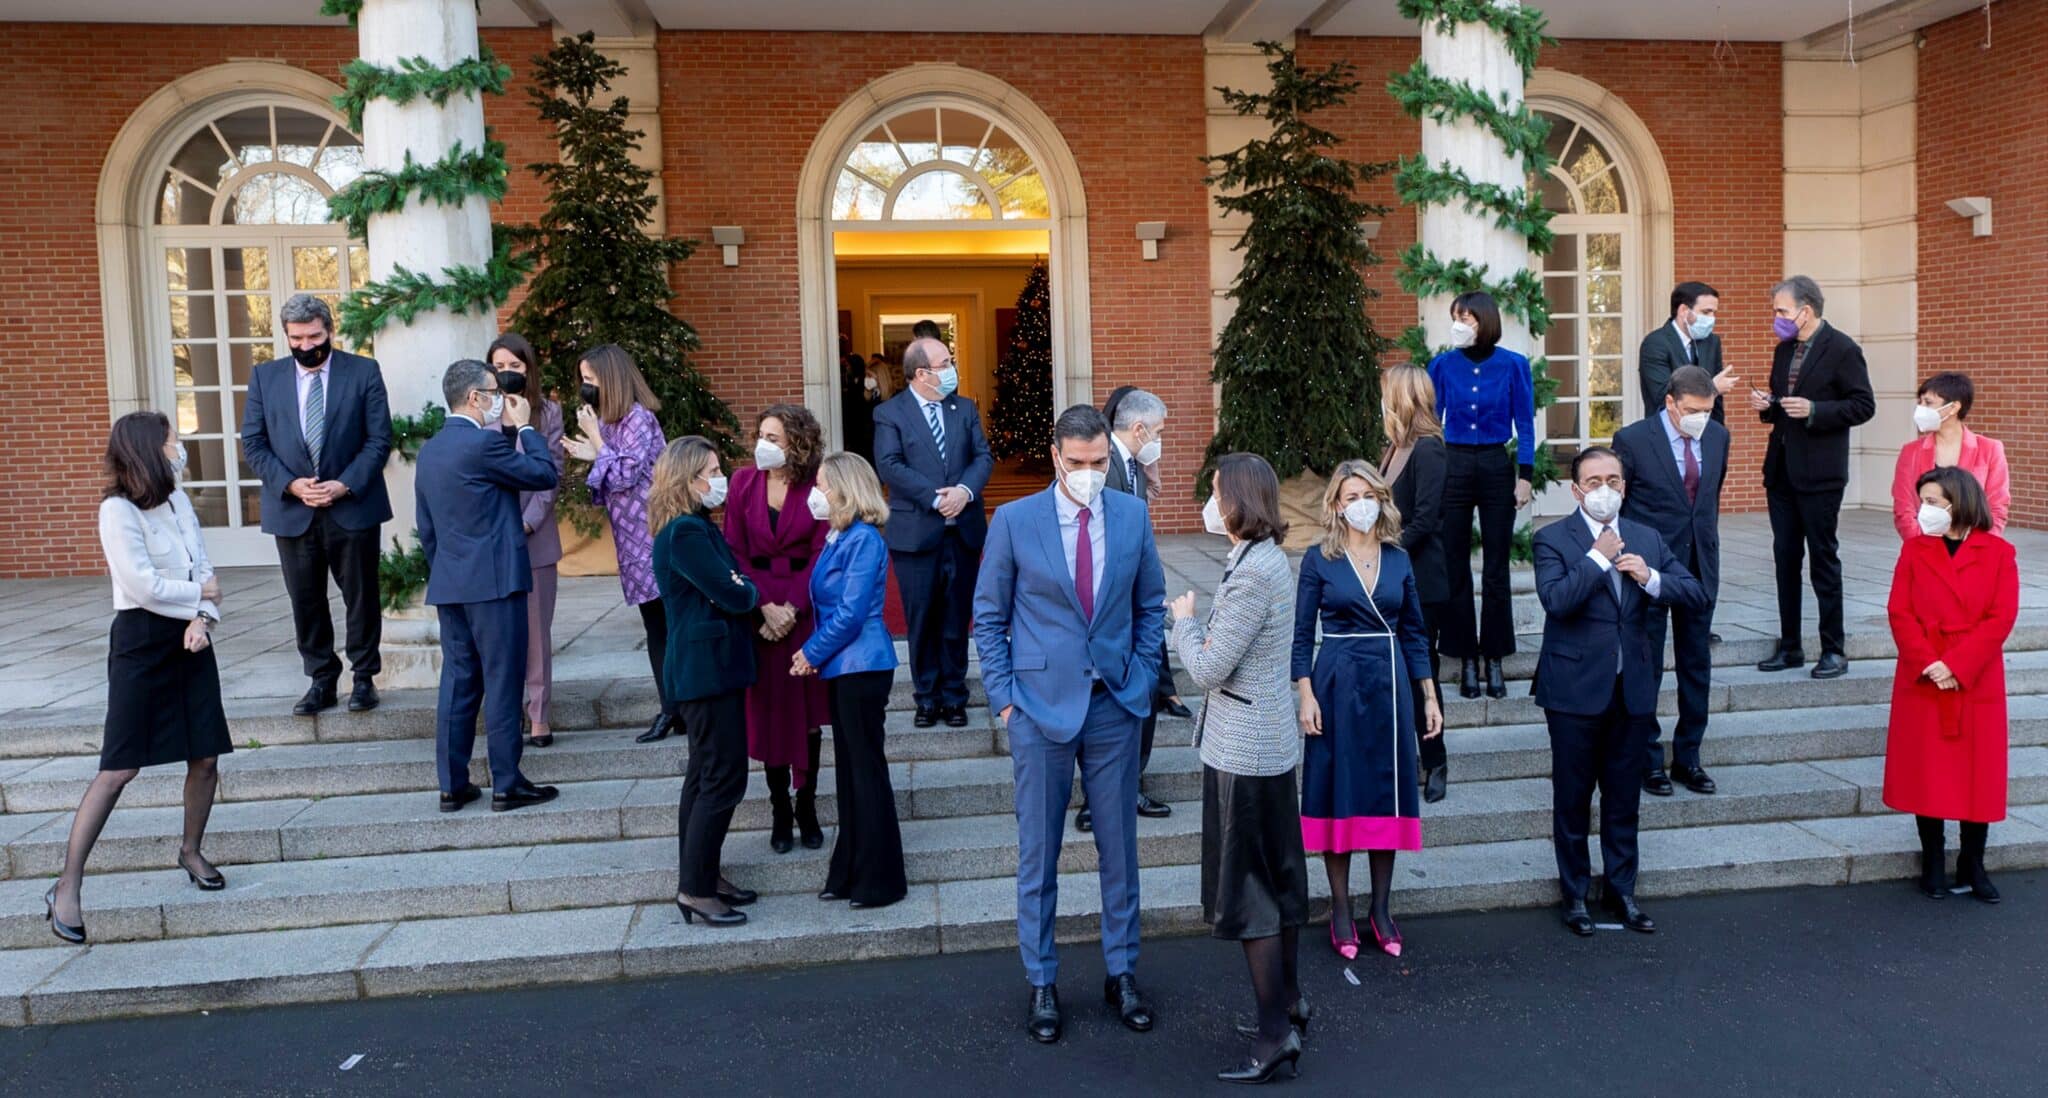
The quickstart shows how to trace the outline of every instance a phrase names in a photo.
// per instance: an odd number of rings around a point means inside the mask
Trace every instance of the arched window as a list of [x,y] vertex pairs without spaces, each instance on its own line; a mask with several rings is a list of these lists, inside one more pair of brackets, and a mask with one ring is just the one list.
[[835,186],[831,216],[834,222],[873,223],[946,223],[947,228],[1046,228],[1051,214],[1046,184],[1028,152],[995,122],[954,107],[916,107],[888,118],[862,138],[843,162]]
[[1536,184],[1540,188],[1545,208],[1552,212],[1556,243],[1541,263],[1551,326],[1543,338],[1549,376],[1558,382],[1556,402],[1546,410],[1543,433],[1560,467],[1586,445],[1606,444],[1631,415],[1628,395],[1635,387],[1629,370],[1639,338],[1640,274],[1634,269],[1638,231],[1626,175],[1602,136],[1583,121],[1544,110],[1551,127],[1548,148],[1556,163]]
[[260,516],[260,481],[239,454],[238,432],[253,366],[288,353],[278,310],[292,293],[311,292],[334,304],[368,277],[368,252],[328,219],[328,197],[363,172],[363,144],[323,107],[274,98],[239,102],[191,124],[187,137],[175,143],[157,178],[147,277],[152,316],[152,402],[172,413],[191,459],[185,486],[204,525],[248,529],[252,538]]

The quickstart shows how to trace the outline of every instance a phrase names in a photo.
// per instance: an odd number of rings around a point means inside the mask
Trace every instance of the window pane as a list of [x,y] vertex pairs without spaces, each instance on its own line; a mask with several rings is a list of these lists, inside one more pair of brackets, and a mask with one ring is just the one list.
[[[328,120],[303,111],[281,107],[274,109],[280,158],[303,167],[312,167],[315,154],[331,125]],[[337,129],[336,136],[346,140],[347,135]]]
[[223,256],[224,274],[228,290],[268,290],[270,286],[268,269],[269,249],[262,247],[225,249]]
[[219,527],[228,525],[228,494],[223,486],[196,486],[182,483],[197,519],[202,526]]
[[1579,320],[1571,317],[1557,317],[1554,313],[1551,325],[1544,335],[1544,353],[1552,358],[1574,356],[1580,353],[1578,341]]
[[189,462],[184,479],[190,481],[217,481],[223,479],[225,466],[225,441],[218,439],[184,439]]
[[897,195],[891,216],[897,220],[993,220],[994,213],[980,189],[973,181],[953,171],[931,171],[913,178]]
[[288,224],[301,225],[323,225],[327,223],[327,204],[323,195],[310,183],[300,178],[282,173],[268,173],[251,178],[235,194],[226,223],[245,225]]
[[835,190],[832,217],[836,220],[858,221],[880,220],[886,197],[883,191],[875,187],[848,170],[841,171]]
[[859,172],[885,188],[892,185],[908,168],[885,133],[879,127],[855,147],[847,161],[847,166]]
[[364,170],[363,151],[356,139],[337,129],[331,143],[314,166],[314,171],[330,188],[338,190],[346,186],[362,175]]
[[1032,218],[1041,219],[1050,217],[1049,200],[1042,177],[1035,170],[1016,178],[998,192],[1005,218]]
[[1591,395],[1606,397],[1620,396],[1622,392],[1622,360],[1618,358],[1597,358],[1591,360],[1588,371],[1589,391]]
[[231,384],[239,388],[247,388],[254,366],[280,356],[274,354],[274,343],[267,339],[261,342],[235,342],[228,345]]
[[1583,184],[1581,191],[1584,203],[1584,213],[1595,214],[1619,213],[1626,212],[1614,171],[1609,171]]
[[1557,115],[1538,112],[1550,125],[1545,144],[1546,150],[1554,160],[1563,161],[1566,149],[1566,145],[1576,133],[1577,127],[1571,120]]
[[1579,422],[1580,405],[1575,402],[1560,401],[1551,405],[1545,409],[1545,437],[1549,439],[1570,439],[1580,437]]
[[1579,263],[1579,247],[1580,239],[1577,234],[1561,233],[1556,238],[1550,252],[1544,261],[1545,270],[1555,272],[1577,273]]
[[1612,233],[1586,234],[1587,269],[1593,271],[1619,271],[1621,267],[1620,235]]
[[[191,393],[179,393],[181,423],[179,429],[180,436],[201,435],[220,435],[223,429],[223,408],[220,392],[216,390],[202,390]],[[187,397],[191,398],[192,425],[188,428],[184,425],[185,401]]]
[[175,385],[180,388],[189,388],[197,386],[216,386],[220,383],[219,354],[217,345],[212,343],[175,344],[172,349]]
[[250,107],[216,118],[213,125],[234,152],[234,162],[237,167],[275,160],[275,154],[272,148],[271,116],[269,107]]
[[336,290],[340,288],[339,246],[319,246],[315,247],[296,247],[292,249],[292,257],[294,288],[300,290]]
[[246,390],[239,390],[232,393],[232,402],[235,418],[233,424],[233,430],[238,433],[240,424],[245,416],[248,397]]
[[[201,126],[186,142],[173,157],[169,166],[195,182],[207,187],[216,187],[239,168],[239,164],[224,148],[211,127]],[[187,220],[181,223],[206,224],[206,217],[202,214],[195,220]]]
[[1618,313],[1622,312],[1621,287],[1621,275],[1595,275],[1587,280],[1587,313]]
[[940,113],[941,126],[944,145],[942,152],[943,158],[956,163],[970,164],[984,136],[990,129],[990,122],[975,115],[953,109],[942,109]]
[[1621,402],[1617,400],[1591,402],[1589,438],[1604,442],[1611,439],[1622,425]]
[[206,225],[210,220],[213,197],[200,188],[167,173],[158,212],[158,223],[165,225]]
[[1567,442],[1548,446],[1555,466],[1567,475],[1572,458],[1578,453],[1580,446],[1574,442]]
[[243,488],[241,495],[242,503],[241,519],[244,526],[253,527],[260,523],[261,491],[259,487]]
[[1011,178],[1033,169],[1034,165],[1029,156],[1013,137],[999,128],[990,135],[988,144],[972,166],[987,178],[991,185],[999,189]]
[[366,247],[359,245],[353,245],[348,248],[349,289],[360,288],[370,280],[369,271],[369,259]]
[[1547,376],[1557,382],[1556,397],[1561,400],[1580,396],[1578,359],[1550,357],[1547,364]]
[[214,289],[210,250],[205,248],[168,248],[166,254],[167,287],[172,290],[209,290]]
[[936,121],[938,117],[937,109],[920,108],[888,120],[887,127],[913,166],[938,158]]
[[1541,195],[1543,207],[1552,213],[1567,214],[1574,212],[1574,202],[1570,186],[1555,174],[1545,173],[1541,181]]
[[208,295],[171,294],[169,300],[171,334],[174,339],[207,339],[217,336],[217,325],[215,313],[215,299]]
[[1551,315],[1577,313],[1579,309],[1577,299],[1577,278],[1571,275],[1545,277],[1544,284],[1546,305]]
[[271,296],[267,294],[251,294],[247,295],[232,295],[227,298],[230,338],[272,337],[273,332],[273,322],[271,310]]
[[1589,318],[1586,322],[1588,333],[1588,351],[1594,355],[1619,355],[1623,353],[1622,342],[1622,323],[1619,317]]

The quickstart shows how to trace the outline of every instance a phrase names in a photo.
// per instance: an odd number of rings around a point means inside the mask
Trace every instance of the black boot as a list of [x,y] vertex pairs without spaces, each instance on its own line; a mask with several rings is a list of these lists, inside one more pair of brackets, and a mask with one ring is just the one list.
[[789,766],[765,768],[772,814],[771,847],[777,855],[787,853],[793,849],[793,815],[789,789],[791,774]]
[[800,831],[802,844],[808,849],[819,849],[823,844],[823,834],[817,817],[815,800],[818,781],[821,749],[821,731],[814,729],[809,732],[808,743],[809,770],[805,784],[797,791],[795,806],[795,820]]
[[1460,684],[1460,693],[1463,698],[1474,699],[1481,697],[1478,660],[1464,657],[1461,661]]
[[1984,903],[1997,904],[2001,898],[1989,877],[1984,865],[1984,854],[1988,836],[1988,824],[1964,821],[1960,824],[1961,844],[1956,873],[1956,884],[1968,885],[1974,898]]
[[1946,897],[1948,887],[1944,869],[1944,820],[1925,816],[1915,816],[1921,844],[1921,867],[1920,890],[1932,900]]
[[1507,697],[1502,660],[1490,657],[1486,662],[1486,684],[1485,693],[1489,698],[1500,699]]

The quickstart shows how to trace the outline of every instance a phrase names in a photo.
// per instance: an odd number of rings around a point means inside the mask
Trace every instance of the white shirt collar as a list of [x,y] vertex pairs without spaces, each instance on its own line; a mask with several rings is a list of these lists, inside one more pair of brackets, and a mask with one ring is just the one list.
[[928,400],[912,385],[906,385],[906,390],[917,400],[921,407],[920,412],[925,406],[938,405],[943,406],[947,398],[941,397],[934,400]]
[[1605,524],[1595,521],[1581,506],[1576,512],[1587,525],[1592,536],[1597,541],[1603,528],[1612,526],[1618,532],[1618,526],[1619,516],[1610,522]]
[[1670,325],[1678,335],[1684,346],[1689,347],[1694,341],[1685,329],[1674,316],[1670,322]]
[[1658,420],[1662,423],[1667,439],[1672,446],[1677,447],[1681,438],[1688,437],[1672,421],[1668,409],[1660,408],[1656,414]]
[[1113,430],[1110,435],[1114,446],[1120,458],[1128,464],[1132,462],[1134,455],[1124,442]]
[[[1056,512],[1062,523],[1078,522],[1078,513],[1083,509],[1068,496],[1056,480],[1052,489],[1056,507]],[[1087,509],[1091,514],[1091,521],[1101,519],[1103,493],[1098,492],[1094,501]]]

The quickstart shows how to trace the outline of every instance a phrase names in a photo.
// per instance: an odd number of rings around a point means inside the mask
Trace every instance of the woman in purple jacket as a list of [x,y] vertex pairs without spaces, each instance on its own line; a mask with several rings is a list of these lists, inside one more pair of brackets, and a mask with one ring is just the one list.
[[[532,586],[527,604],[529,631],[524,698],[529,731],[524,743],[529,747],[551,747],[552,629],[558,585],[557,567],[563,552],[555,514],[556,489],[520,493],[519,504],[529,552]],[[491,344],[486,357],[505,393],[524,394],[532,405],[532,426],[546,440],[549,454],[559,476],[564,460],[564,424],[561,406],[540,390],[540,372],[535,351],[523,336],[507,331]],[[515,438],[515,447],[524,443]]]
[[[662,664],[667,642],[667,625],[654,576],[647,505],[655,463],[667,443],[654,413],[662,407],[628,353],[613,343],[586,351],[579,364],[580,384],[578,416],[580,436],[563,440],[569,456],[591,463],[586,480],[594,502],[607,509],[626,603],[638,607],[643,621],[650,663],[658,690],[662,681]],[[635,740],[644,744],[662,739],[672,731],[672,706],[665,694],[651,726]],[[724,502],[725,477],[714,478],[712,493],[703,501],[709,509]]]

